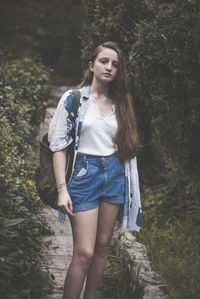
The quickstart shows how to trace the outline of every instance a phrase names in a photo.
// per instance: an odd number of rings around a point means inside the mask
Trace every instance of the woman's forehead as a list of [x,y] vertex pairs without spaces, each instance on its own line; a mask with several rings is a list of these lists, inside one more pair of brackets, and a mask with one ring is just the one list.
[[120,60],[118,58],[118,55],[116,51],[112,49],[108,48],[102,48],[102,49],[97,56],[99,58],[103,58],[103,57],[111,59],[116,61]]

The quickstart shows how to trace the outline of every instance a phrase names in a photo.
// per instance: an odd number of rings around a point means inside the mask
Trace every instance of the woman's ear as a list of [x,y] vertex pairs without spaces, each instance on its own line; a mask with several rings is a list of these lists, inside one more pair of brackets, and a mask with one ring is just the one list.
[[91,61],[90,60],[88,65],[91,72],[93,72],[93,62]]

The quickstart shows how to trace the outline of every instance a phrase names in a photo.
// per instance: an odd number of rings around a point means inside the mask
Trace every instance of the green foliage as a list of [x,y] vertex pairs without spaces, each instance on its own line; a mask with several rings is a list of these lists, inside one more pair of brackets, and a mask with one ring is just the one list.
[[134,260],[130,258],[128,253],[125,248],[125,245],[123,244],[120,245],[120,249],[114,241],[111,247],[111,251],[108,260],[108,265],[106,268],[102,282],[101,291],[105,298],[112,299],[122,299],[120,298],[132,299],[136,298],[138,299],[142,298],[142,288],[139,283],[138,279],[139,271],[136,274],[133,267],[134,263]]
[[[200,132],[200,114],[199,55],[200,41],[199,34],[200,2],[196,0],[179,0],[171,1],[149,0],[127,0],[123,1],[106,0],[102,6],[100,0],[90,1],[82,0],[86,10],[86,22],[83,28],[82,55],[86,67],[92,49],[102,42],[112,40],[119,43],[125,54],[127,74],[138,124],[141,142],[143,147],[138,156],[138,166],[140,178],[143,212],[143,231],[140,238],[147,246],[156,268],[161,274],[163,281],[169,285],[172,298],[193,298],[199,296],[198,278],[199,264],[194,264],[195,257],[199,261],[199,256],[196,246],[200,223],[200,186],[199,182],[200,174],[200,144],[199,140]],[[181,252],[184,241],[188,249],[188,259],[176,252]],[[186,243],[191,231],[190,244]],[[172,259],[173,247],[176,254]],[[165,239],[167,244],[163,250]],[[169,243],[170,231],[172,235]],[[187,233],[183,234],[185,228]],[[192,264],[188,264],[191,259]]]
[[83,38],[81,42],[82,46],[82,57],[84,61],[83,65],[87,66],[89,56],[92,50],[101,43],[110,40],[118,42],[125,53],[125,57],[128,57],[130,46],[134,43],[135,39],[134,33],[136,24],[141,18],[147,17],[152,13],[148,11],[145,5],[144,1],[137,0],[133,1],[127,0],[123,1],[115,0],[116,1],[110,0],[105,1],[105,5],[104,6],[100,0],[90,1],[82,0],[83,4],[85,8],[85,20],[83,25],[82,34]]
[[[145,243],[148,248],[148,254],[152,262],[153,267],[159,274],[162,281],[168,285],[168,287],[170,298],[187,299],[196,299],[200,291],[199,279],[200,265],[200,242],[199,237],[200,231],[199,227],[195,227],[192,219],[187,215],[184,220],[179,220],[174,217],[164,223],[161,228],[153,226],[154,227],[149,226],[148,230],[145,215],[144,218],[145,223],[139,238]],[[149,213],[151,213],[151,209],[149,209]]]
[[49,233],[42,212],[42,206],[35,189],[35,181],[34,177],[35,171],[35,155],[36,139],[38,132],[38,128],[40,121],[44,119],[47,102],[47,98],[49,90],[48,82],[49,78],[49,71],[41,64],[29,58],[24,58],[19,60],[14,60],[1,67],[0,72],[0,98],[1,102],[0,111],[0,146],[1,150],[0,155],[0,183],[1,187],[0,214],[0,279],[0,293],[2,298],[14,298],[18,299],[27,298],[43,298],[49,292],[50,286],[48,275],[41,271],[41,266],[43,262],[41,251],[41,236]]
[[[199,294],[199,283],[198,279],[200,268],[200,243],[199,236],[200,232],[199,219],[199,214],[196,210],[196,206],[192,206],[189,201],[184,210],[184,201],[186,181],[182,180],[182,184],[174,178],[171,182],[171,188],[177,190],[177,196],[172,199],[170,197],[171,189],[170,191],[168,185],[157,186],[152,188],[144,187],[143,198],[143,224],[141,232],[137,237],[148,247],[148,253],[154,269],[158,272],[162,281],[168,286],[170,298],[177,298],[182,299],[197,298],[197,294]],[[183,200],[182,206],[182,210],[180,211],[181,200]]]
[[151,145],[159,158],[163,160],[165,167],[174,168],[178,175],[200,175],[199,168],[200,163],[199,156],[200,145],[197,141],[197,137],[200,133],[200,120],[199,97],[200,88],[198,80],[199,70],[199,51],[200,43],[198,25],[200,6],[199,1],[181,1],[177,0],[172,3],[160,5],[158,10],[151,22],[140,22],[137,26],[136,36],[137,40],[132,46],[130,53],[130,71],[131,75],[134,79],[135,91],[139,102],[143,105],[143,109],[148,112],[148,124],[151,128]]
[[10,58],[16,58],[34,53],[39,54],[42,58],[43,63],[54,68],[55,72],[61,76],[68,77],[76,82],[80,77],[80,45],[79,34],[82,23],[82,9],[80,4],[80,0],[73,1],[71,0],[43,0],[39,1],[21,0],[0,0],[0,26],[2,29],[0,33],[1,48],[0,55],[0,61],[10,60]]

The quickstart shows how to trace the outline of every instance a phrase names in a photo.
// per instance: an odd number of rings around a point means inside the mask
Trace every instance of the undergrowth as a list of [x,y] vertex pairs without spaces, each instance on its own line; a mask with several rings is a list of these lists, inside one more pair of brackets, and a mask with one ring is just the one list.
[[199,232],[193,225],[190,219],[187,216],[185,220],[170,220],[161,228],[156,230],[146,229],[143,231],[141,239],[147,247],[150,259],[154,268],[159,274],[162,281],[168,285],[170,298],[185,299],[197,299],[200,293],[199,275],[200,271],[200,247]]
[[106,268],[102,282],[100,290],[104,297],[110,299],[123,299],[121,298],[130,299],[138,299],[142,298],[142,288],[140,284],[138,279],[139,275],[139,271],[136,273],[133,267],[134,261],[130,256],[126,250],[125,244],[121,244],[120,249],[115,242],[112,243],[110,253],[108,259],[108,265]]
[[42,210],[42,204],[36,192],[35,185],[35,149],[37,145],[37,137],[39,124],[44,119],[47,102],[49,91],[49,70],[43,66],[40,62],[36,61],[31,58],[21,58],[0,66],[0,145],[1,149],[0,154],[0,182],[1,188],[0,199],[0,297],[6,299],[42,299],[51,291],[51,282],[48,272],[41,271],[44,261],[42,254],[42,237],[50,233],[44,218]]
[[[141,231],[137,236],[141,242],[145,244],[153,269],[159,274],[160,278],[164,284],[168,285],[168,290],[170,298],[177,299],[195,299],[199,298],[200,290],[199,278],[200,268],[200,235],[199,216],[200,216],[198,208],[192,210],[182,211],[176,207],[171,206],[169,210],[166,209],[168,203],[164,201],[164,193],[150,194],[146,190],[143,194],[143,225]],[[152,202],[152,197],[154,194],[154,199]],[[176,208],[176,213],[173,212]],[[178,216],[173,216],[174,213]]]

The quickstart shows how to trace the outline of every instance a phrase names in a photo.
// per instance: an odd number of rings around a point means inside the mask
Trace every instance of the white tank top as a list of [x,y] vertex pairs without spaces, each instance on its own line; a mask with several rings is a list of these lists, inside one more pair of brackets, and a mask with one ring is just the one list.
[[84,154],[100,156],[107,156],[112,154],[116,151],[114,147],[113,139],[117,131],[118,126],[115,111],[115,104],[112,105],[112,112],[105,117],[102,116],[95,99],[90,96],[88,109],[87,109],[82,126],[80,139],[78,152]]

